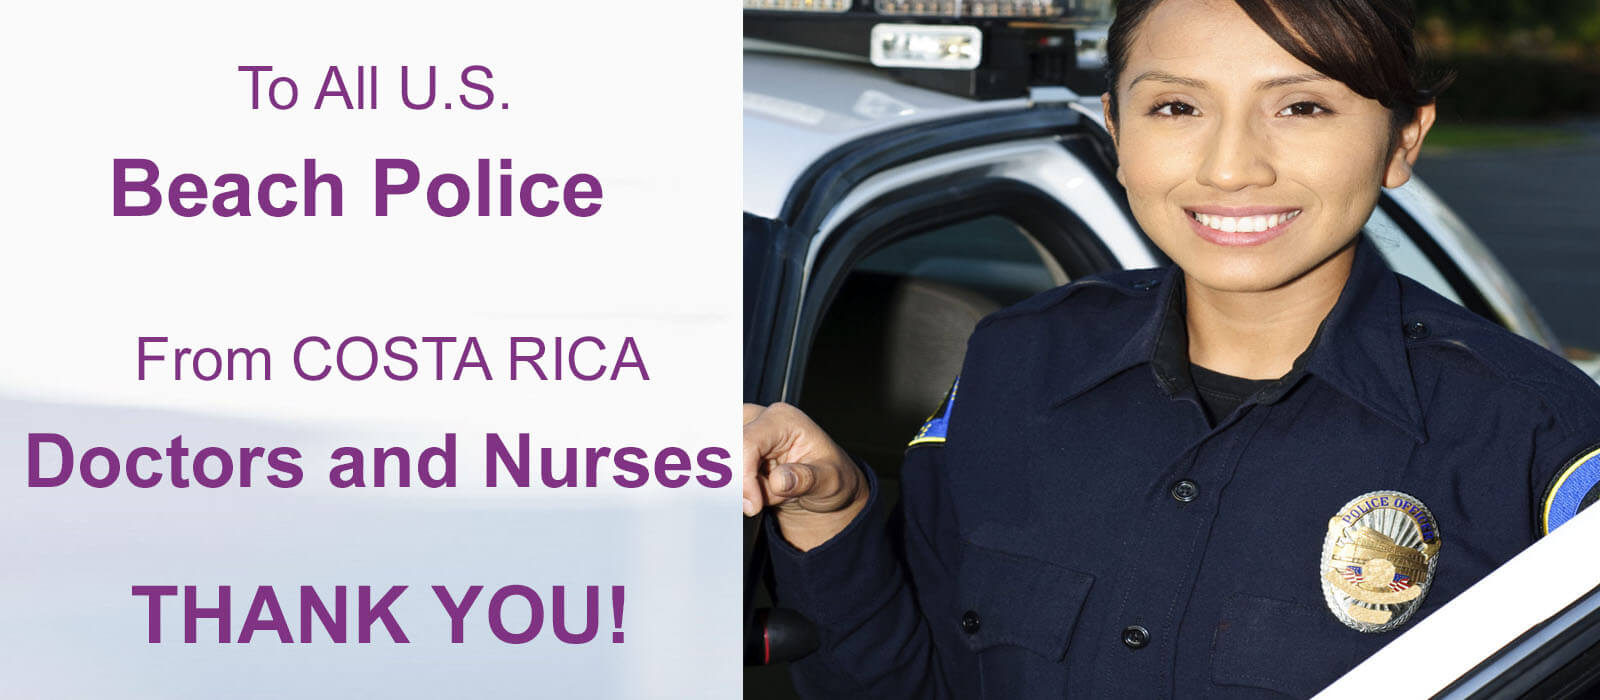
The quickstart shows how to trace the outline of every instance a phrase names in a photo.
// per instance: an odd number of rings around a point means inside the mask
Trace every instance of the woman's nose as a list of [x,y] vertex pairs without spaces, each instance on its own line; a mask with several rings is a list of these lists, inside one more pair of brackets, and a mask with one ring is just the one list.
[[1200,184],[1226,191],[1236,191],[1252,186],[1263,187],[1273,185],[1276,174],[1271,162],[1271,146],[1263,133],[1265,127],[1245,117],[1219,120],[1209,137],[1196,179]]

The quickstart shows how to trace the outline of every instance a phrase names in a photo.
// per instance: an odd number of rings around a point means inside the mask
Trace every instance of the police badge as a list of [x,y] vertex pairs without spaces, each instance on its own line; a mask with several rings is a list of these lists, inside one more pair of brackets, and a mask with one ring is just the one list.
[[1387,632],[1404,624],[1420,606],[1427,589],[1431,586],[1441,539],[1431,513],[1418,499],[1398,491],[1374,491],[1350,500],[1330,522],[1321,557],[1322,590],[1329,608],[1338,619],[1350,628],[1367,633]]

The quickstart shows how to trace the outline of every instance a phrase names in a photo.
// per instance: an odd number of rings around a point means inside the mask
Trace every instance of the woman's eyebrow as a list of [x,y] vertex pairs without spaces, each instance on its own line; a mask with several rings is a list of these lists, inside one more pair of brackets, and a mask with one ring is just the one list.
[[[1206,89],[1209,85],[1204,81],[1198,79],[1181,76],[1158,70],[1152,70],[1141,74],[1133,79],[1129,85],[1130,89],[1141,81],[1148,80],[1179,85],[1199,89]],[[1327,76],[1317,72],[1308,72],[1298,74],[1283,76],[1262,81],[1256,85],[1257,90],[1264,90],[1305,83],[1332,80]]]
[[1157,70],[1152,70],[1141,74],[1133,79],[1129,85],[1130,89],[1143,80],[1152,80],[1160,82],[1170,83],[1200,89],[1208,87],[1205,82],[1197,79],[1185,77]]
[[1331,80],[1328,76],[1315,72],[1304,73],[1274,78],[1260,82],[1256,87],[1260,90],[1264,90],[1304,83]]

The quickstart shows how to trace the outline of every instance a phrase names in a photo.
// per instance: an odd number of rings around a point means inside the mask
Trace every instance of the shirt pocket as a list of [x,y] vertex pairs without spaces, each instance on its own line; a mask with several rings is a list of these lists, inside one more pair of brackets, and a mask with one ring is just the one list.
[[1372,651],[1370,641],[1359,632],[1346,628],[1324,607],[1235,593],[1225,600],[1214,638],[1212,665],[1213,683],[1223,686],[1242,686],[1270,690],[1292,697],[1309,697],[1336,680]]
[[1078,619],[1093,584],[1094,576],[1048,562],[963,542],[960,574],[961,633],[969,650],[977,655],[983,698],[1005,698],[1059,696],[1068,685],[1065,658]]

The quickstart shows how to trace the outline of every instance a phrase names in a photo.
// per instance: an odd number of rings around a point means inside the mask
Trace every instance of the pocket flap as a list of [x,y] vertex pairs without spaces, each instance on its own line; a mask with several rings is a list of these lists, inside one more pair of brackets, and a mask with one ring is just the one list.
[[1029,649],[1051,660],[1064,658],[1075,624],[1093,583],[1093,576],[1048,562],[999,551],[964,542],[961,566],[961,603],[964,611],[973,614],[962,622],[967,643],[975,652],[999,645],[1013,645]]
[[[1330,684],[1374,649],[1363,650],[1364,642],[1379,644],[1386,640],[1376,635],[1363,638],[1360,633],[1345,629],[1328,610],[1293,602],[1236,593],[1226,598],[1215,638],[1212,666],[1214,684],[1228,686],[1243,686],[1273,690],[1293,696],[1308,697]],[[1341,644],[1329,644],[1329,640],[1342,640]]]

